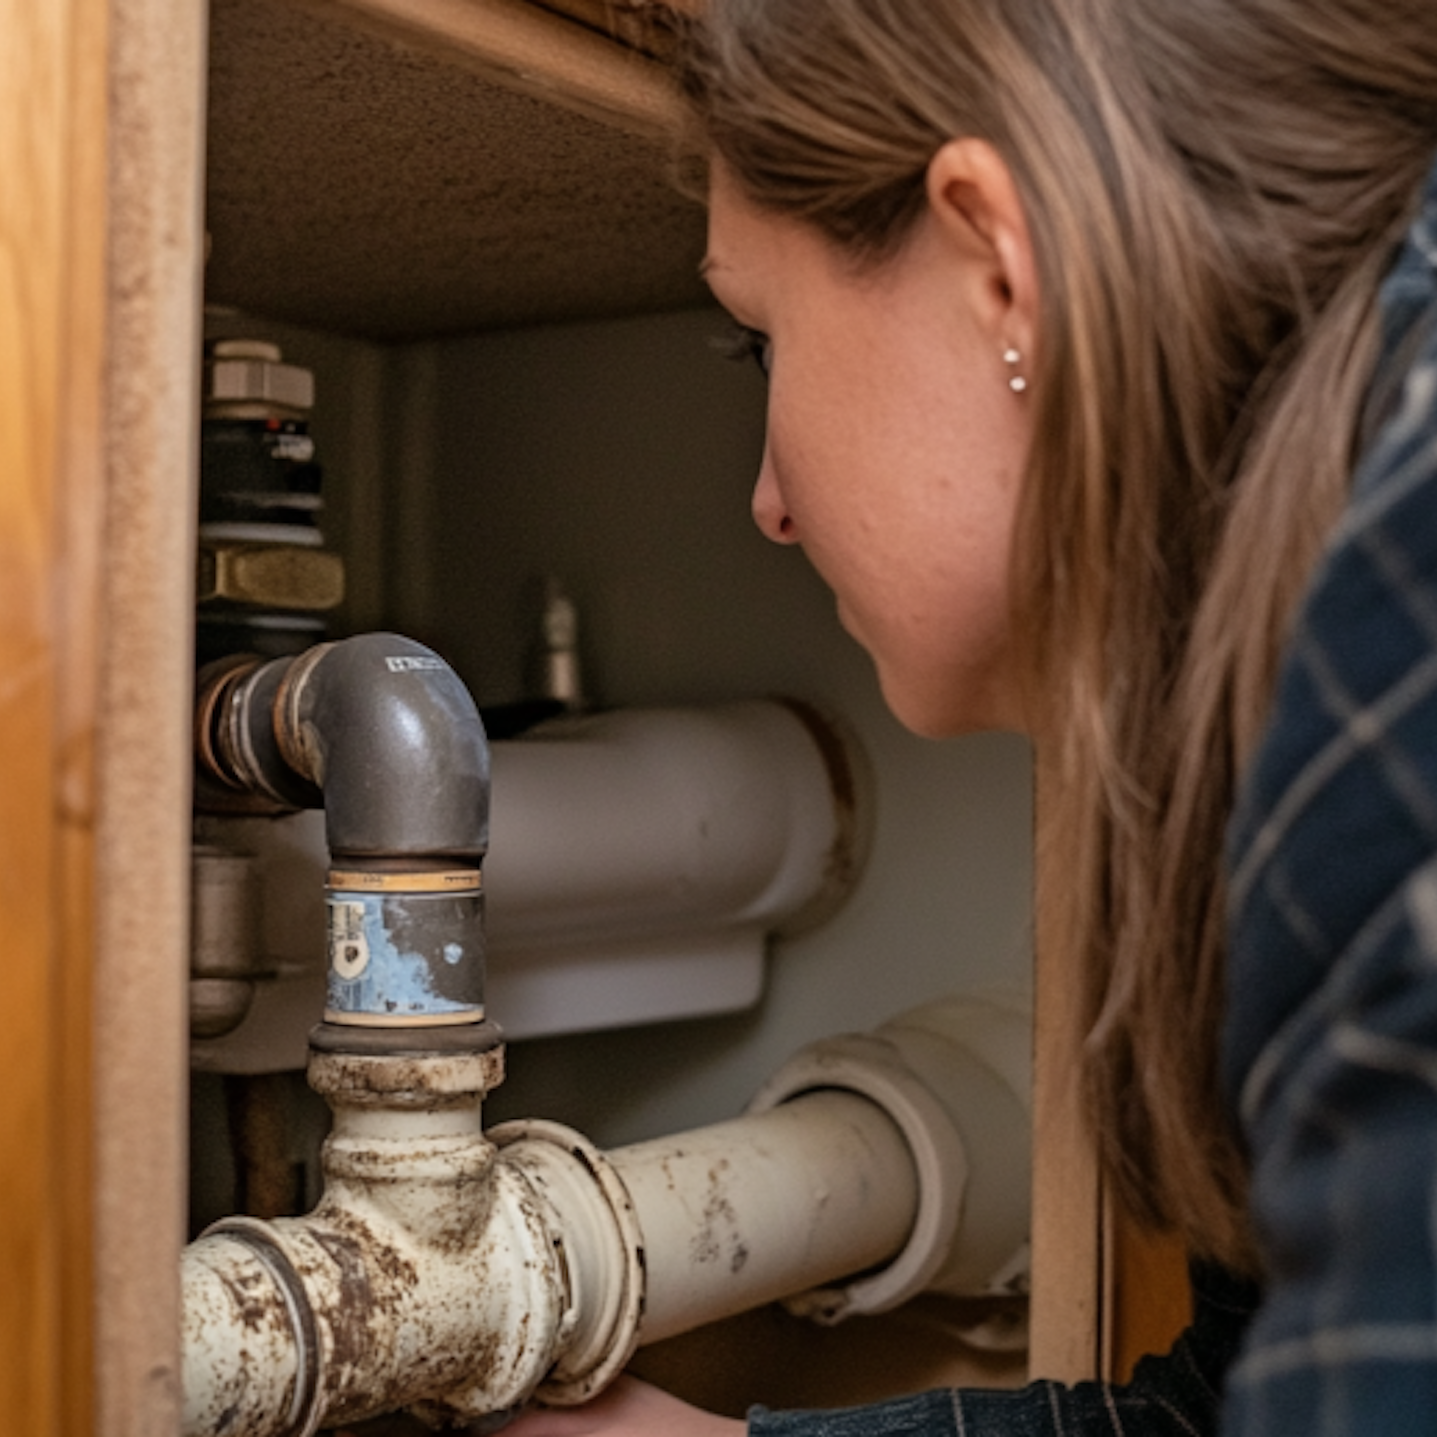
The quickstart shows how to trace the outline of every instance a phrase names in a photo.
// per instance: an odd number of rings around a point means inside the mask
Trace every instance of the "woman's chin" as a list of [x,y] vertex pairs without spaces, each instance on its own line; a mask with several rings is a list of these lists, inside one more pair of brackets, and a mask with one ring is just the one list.
[[949,705],[940,705],[936,700],[936,696],[906,683],[876,662],[879,684],[886,705],[893,716],[902,726],[919,737],[930,739],[943,739],[964,731],[962,727],[954,727],[948,712]]
[[973,733],[995,731],[1022,731],[1022,724],[1000,711],[1000,706],[992,702],[992,696],[980,686],[964,686],[961,691],[939,688],[931,683],[905,683],[902,678],[877,664],[879,683],[887,707],[900,724],[918,737],[933,740],[947,739]]

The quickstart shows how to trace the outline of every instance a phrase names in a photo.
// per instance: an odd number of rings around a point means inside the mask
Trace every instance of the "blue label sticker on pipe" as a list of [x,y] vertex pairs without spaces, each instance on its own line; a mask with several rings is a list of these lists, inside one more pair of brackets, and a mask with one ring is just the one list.
[[453,1022],[476,1021],[483,1016],[484,955],[481,893],[330,891],[328,895],[329,967],[326,1016],[330,1021],[374,1023]]

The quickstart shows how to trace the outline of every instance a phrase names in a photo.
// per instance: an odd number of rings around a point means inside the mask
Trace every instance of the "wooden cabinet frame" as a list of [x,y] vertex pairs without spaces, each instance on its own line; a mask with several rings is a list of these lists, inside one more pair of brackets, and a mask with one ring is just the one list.
[[[1096,1377],[1124,1381],[1141,1355],[1164,1351],[1190,1319],[1191,1304],[1184,1251],[1176,1240],[1142,1231],[1114,1201],[1101,1176],[1080,1093],[1078,1037],[1071,1015],[1080,1008],[1079,975],[1056,966],[1044,921],[1052,906],[1041,901],[1045,887],[1065,882],[1064,854],[1045,851],[1040,843],[1035,854],[1038,923],[1035,936],[1033,1243],[1030,1374],[1070,1382]],[[1039,754],[1035,786],[1036,804],[1058,779],[1048,773]]]
[[169,1432],[178,1418],[178,1245],[183,1235],[190,614],[199,283],[203,9],[187,0],[0,0],[0,173],[0,627],[0,897],[9,999],[1,1119],[0,1412],[28,1437]]

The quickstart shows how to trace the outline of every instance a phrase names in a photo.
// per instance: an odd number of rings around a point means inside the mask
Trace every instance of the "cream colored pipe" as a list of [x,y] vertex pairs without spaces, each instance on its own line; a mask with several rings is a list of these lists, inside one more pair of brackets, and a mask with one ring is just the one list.
[[901,1130],[879,1106],[852,1093],[819,1090],[765,1113],[618,1150],[610,1159],[631,1196],[645,1240],[649,1277],[640,1342],[652,1342],[893,1260],[903,1248],[913,1228],[919,1199],[916,1167]]
[[186,1437],[307,1437],[319,1427],[409,1407],[434,1423],[472,1422],[535,1397],[560,1406],[585,1401],[618,1374],[637,1345],[794,1293],[801,1310],[825,1320],[890,1307],[923,1290],[988,1291],[1020,1279],[1027,1193],[970,1181],[970,1157],[1025,1187],[1027,1133],[1011,1047],[1024,1028],[1018,1007],[955,1004],[900,1019],[873,1034],[814,1045],[783,1068],[744,1118],[603,1154],[570,1128],[524,1121],[481,1132],[481,1098],[502,1076],[502,1051],[446,1057],[312,1055],[310,1080],[335,1108],[335,1127],[324,1152],[326,1195],[309,1217],[265,1223],[235,1218],[219,1224],[184,1253]]
[[[408,1406],[436,1419],[472,1420],[516,1406],[537,1391],[551,1403],[578,1402],[607,1384],[638,1345],[882,1262],[903,1249],[917,1205],[916,1177],[901,1131],[876,1105],[851,1093],[817,1093],[777,1110],[603,1156],[558,1124],[517,1124],[496,1131],[499,1148],[478,1133],[478,1096],[435,1107],[432,1089],[424,1103],[402,1108],[340,1100],[325,1157],[327,1193],[316,1211],[304,1219],[223,1221],[184,1253],[185,1434],[210,1437],[303,1432]],[[336,1071],[396,1090],[393,1059],[327,1059],[329,1082]]]
[[444,1057],[369,1057],[314,1053],[310,1081],[332,1104],[336,1123],[324,1151],[326,1192],[309,1216],[266,1223],[240,1218],[219,1223],[183,1253],[184,1433],[222,1437],[287,1436],[400,1408],[413,1408],[439,1421],[470,1419],[516,1406],[539,1384],[566,1329],[563,1269],[544,1211],[520,1173],[496,1164],[495,1147],[481,1134],[481,1097],[500,1080],[501,1052]]
[[841,728],[797,702],[759,700],[702,706],[620,710],[550,721],[523,738],[493,745],[492,845],[485,867],[491,949],[520,961],[527,952],[583,941],[652,939],[695,932],[806,927],[827,916],[846,897],[862,868],[871,820],[859,748]]

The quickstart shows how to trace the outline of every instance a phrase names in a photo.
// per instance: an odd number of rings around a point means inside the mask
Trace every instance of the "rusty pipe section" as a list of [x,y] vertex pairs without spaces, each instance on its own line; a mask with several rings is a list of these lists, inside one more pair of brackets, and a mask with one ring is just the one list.
[[484,944],[481,864],[488,845],[490,790],[489,750],[480,716],[465,685],[441,658],[411,639],[378,632],[315,647],[300,655],[265,662],[251,655],[221,661],[201,674],[196,715],[196,755],[201,782],[261,799],[277,809],[323,807],[331,867],[328,878],[329,967],[325,1046],[340,1051],[466,1046],[465,1042],[417,1043],[411,1030],[476,1025],[467,1047],[491,1047],[496,1038],[484,1024]]
[[263,1223],[239,1217],[221,1221],[187,1249],[183,1257],[184,1433],[198,1437],[304,1437],[326,1426],[403,1408],[416,1410],[435,1426],[458,1425],[514,1407],[532,1392],[554,1361],[554,1343],[568,1331],[565,1273],[542,1206],[520,1173],[500,1163],[481,1129],[481,1097],[501,1079],[502,1058],[499,1051],[411,1057],[315,1053],[310,1081],[330,1101],[336,1119],[324,1155],[326,1190],[320,1205],[307,1217]]
[[184,1253],[184,1437],[306,1437],[323,1427],[408,1408],[436,1427],[483,1426],[532,1398],[558,1406],[586,1401],[619,1373],[638,1345],[788,1294],[795,1309],[824,1321],[889,1308],[924,1290],[969,1294],[1021,1290],[1026,1276],[1027,1153],[1024,1004],[981,1000],[943,1002],[893,1020],[871,1034],[828,1040],[801,1051],[760,1092],[750,1113],[730,1122],[605,1153],[563,1125],[529,1120],[482,1132],[482,1096],[502,1078],[502,1050],[448,1055],[313,1052],[309,1078],[335,1110],[325,1154],[325,1197],[310,1216],[264,1223],[232,1218],[212,1228]]
[[319,1429],[405,1408],[437,1427],[466,1427],[511,1411],[532,1397],[558,1406],[581,1402],[611,1382],[640,1343],[886,1261],[906,1244],[917,1203],[915,1171],[900,1128],[873,1102],[852,1092],[812,1093],[770,1112],[606,1155],[561,1124],[521,1122],[481,1132],[482,1094],[500,1080],[502,1059],[497,1051],[449,1056],[313,1054],[310,1081],[330,1101],[336,1121],[324,1152],[325,1198],[308,1217],[267,1222],[232,1217],[214,1225],[182,1256],[185,1437],[308,1437]]
[[[903,1249],[913,1229],[919,1201],[917,1169],[902,1130],[880,1106],[850,1091],[811,1091],[769,1111],[614,1150],[601,1161],[632,1211],[643,1276],[641,1312],[634,1312],[629,1347],[617,1355],[621,1367],[635,1345],[652,1342],[892,1261]],[[504,1124],[491,1134],[504,1156],[541,1181],[548,1180],[553,1150],[572,1141],[566,1131],[541,1122]],[[538,1395],[553,1404],[582,1401],[604,1383],[571,1362],[552,1375]],[[622,1288],[606,1275],[608,1296],[619,1298]]]

